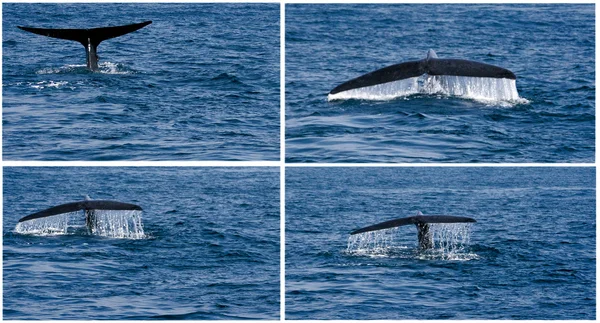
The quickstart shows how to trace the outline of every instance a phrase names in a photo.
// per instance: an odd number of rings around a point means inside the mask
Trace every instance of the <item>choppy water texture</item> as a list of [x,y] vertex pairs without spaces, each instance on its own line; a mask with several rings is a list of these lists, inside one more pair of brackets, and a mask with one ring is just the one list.
[[[22,160],[279,160],[280,111],[279,88],[279,4],[24,4],[5,4],[3,8],[3,154],[5,159]],[[100,73],[89,73],[86,68],[85,50],[79,43],[40,36],[19,30],[16,26],[31,26],[45,28],[90,28],[129,24],[152,19],[152,24],[131,34],[102,42],[98,48],[100,59]]]
[[[563,319],[596,319],[596,266],[595,169],[591,168],[291,168],[286,169],[286,319]],[[361,245],[348,234],[356,229],[391,219],[415,215],[418,209],[425,214],[443,214],[472,217],[478,221],[468,228],[438,229],[433,240],[452,242],[424,252],[417,249],[417,229],[413,226],[399,227],[387,237],[380,237],[378,245]]]
[[[588,162],[594,161],[595,87],[595,56],[594,5],[468,5],[446,4],[421,5],[413,4],[338,4],[332,5],[288,4],[286,10],[286,158],[290,162]],[[521,99],[504,101],[478,100],[440,94],[417,94],[391,99],[386,89],[381,89],[380,101],[373,101],[372,95],[362,96],[365,100],[344,100],[328,101],[328,92],[343,82],[383,67],[402,62],[423,59],[429,49],[435,49],[439,58],[459,58],[483,62],[509,69],[517,75],[516,86]]]
[[[139,319],[279,319],[279,275],[279,171],[271,168],[4,168],[3,262],[3,319]],[[105,237],[102,231],[90,236],[84,228],[73,226],[65,232],[16,233],[17,220],[23,216],[55,205],[79,200],[87,194],[96,199],[117,200],[142,205],[143,236]]]

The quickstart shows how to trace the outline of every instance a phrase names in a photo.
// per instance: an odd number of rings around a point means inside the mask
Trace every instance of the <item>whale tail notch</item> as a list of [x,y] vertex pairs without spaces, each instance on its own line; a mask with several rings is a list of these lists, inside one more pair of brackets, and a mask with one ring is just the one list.
[[36,34],[53,38],[55,38],[76,41],[82,44],[86,48],[87,66],[88,68],[93,71],[97,70],[98,64],[97,48],[100,43],[105,40],[117,37],[133,32],[146,26],[152,23],[152,21],[145,21],[145,22],[127,25],[86,29],[51,29],[17,26],[19,29]]
[[85,212],[96,210],[143,210],[140,206],[133,204],[107,200],[87,200],[58,205],[26,216],[18,220],[18,222],[22,222],[30,220],[52,216],[67,213],[84,210]]

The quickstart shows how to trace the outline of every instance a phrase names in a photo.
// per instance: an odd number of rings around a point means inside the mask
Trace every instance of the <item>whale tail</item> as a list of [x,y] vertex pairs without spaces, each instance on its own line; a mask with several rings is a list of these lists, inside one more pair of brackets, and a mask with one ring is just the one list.
[[477,221],[467,217],[463,217],[444,215],[424,215],[418,211],[416,216],[396,219],[387,221],[352,231],[350,234],[353,235],[361,233],[386,229],[413,224],[417,227],[419,245],[421,249],[428,249],[433,248],[431,236],[429,230],[429,224],[436,223],[472,223]]
[[20,219],[18,222],[22,222],[30,220],[52,216],[67,213],[84,210],[87,214],[94,210],[143,210],[140,206],[133,204],[107,200],[86,200],[58,205],[26,216]]
[[[515,74],[507,69],[488,64],[472,61],[460,59],[448,59],[438,58],[436,54],[433,50],[428,50],[426,58],[416,61],[409,61],[385,67],[350,80],[339,85],[332,89],[329,93],[330,99],[335,99],[338,93],[381,85],[389,83],[418,77],[425,74],[435,76],[476,77],[476,78],[516,80]],[[373,91],[377,92],[381,92],[382,88],[374,88]]]
[[98,62],[97,47],[102,41],[124,35],[133,32],[146,26],[152,23],[152,21],[146,21],[141,23],[119,26],[85,29],[53,29],[37,28],[18,26],[19,29],[36,34],[54,38],[76,41],[82,44],[86,48],[87,66],[90,70],[94,71],[98,69]]

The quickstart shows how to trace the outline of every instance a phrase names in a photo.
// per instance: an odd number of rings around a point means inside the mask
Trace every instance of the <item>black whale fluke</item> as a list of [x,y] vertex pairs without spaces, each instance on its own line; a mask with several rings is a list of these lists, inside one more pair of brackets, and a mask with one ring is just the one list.
[[68,203],[52,207],[42,211],[31,214],[20,219],[19,222],[46,217],[83,210],[85,211],[92,210],[143,210],[140,206],[133,204],[107,200],[85,200],[76,202]]
[[145,22],[127,25],[119,26],[97,28],[85,29],[52,29],[25,27],[18,26],[19,29],[40,35],[55,38],[76,41],[82,44],[86,48],[87,66],[90,70],[94,71],[98,69],[98,64],[97,47],[102,41],[124,35],[133,32],[146,26],[152,23],[152,21],[145,21]]
[[406,62],[389,66],[358,77],[343,83],[335,87],[329,94],[335,94],[344,91],[386,83],[420,76],[424,74],[433,75],[439,75],[492,78],[503,78],[515,80],[516,78],[515,74],[509,70],[492,65],[478,62],[460,59],[439,59],[433,50],[429,50],[425,59]]
[[467,217],[463,217],[443,215],[419,215],[415,216],[396,219],[387,221],[366,227],[356,230],[350,233],[352,235],[367,232],[391,228],[406,225],[414,224],[418,226],[423,224],[442,223],[463,223],[476,222],[476,220]]

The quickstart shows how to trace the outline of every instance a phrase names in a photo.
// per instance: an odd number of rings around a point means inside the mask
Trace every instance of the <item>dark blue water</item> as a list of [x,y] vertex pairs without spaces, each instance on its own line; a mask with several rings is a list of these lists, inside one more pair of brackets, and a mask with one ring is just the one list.
[[[277,168],[116,168],[111,167],[89,168],[4,168],[3,265],[3,319],[68,319],[72,320],[95,319],[279,319],[279,268],[279,173]],[[143,207],[143,226],[148,238],[139,240],[103,238],[81,234],[50,236],[19,235],[13,232],[18,219],[25,215],[54,205],[80,200],[85,193],[96,199],[109,199],[138,204]]]
[[[22,4],[3,4],[3,156],[8,160],[279,160],[280,107],[279,4],[141,4]],[[86,68],[85,50],[79,43],[35,35],[20,30],[15,26],[29,26],[45,28],[91,28],[136,23],[152,19],[152,24],[131,34],[102,42],[98,49],[100,73],[89,73]]]
[[[594,161],[595,87],[595,5],[472,5],[438,4],[430,5],[346,4],[324,5],[288,4],[286,8],[286,159],[291,162],[590,162]],[[416,95],[388,101],[327,101],[327,92],[343,82],[383,67],[402,62],[423,59],[428,49],[434,49],[440,58],[459,58],[478,61],[507,68],[516,74],[518,94],[530,103],[509,106],[441,95]]]
[[[595,168],[287,168],[286,173],[286,319],[583,319],[594,320],[596,316],[596,247]],[[414,215],[418,209],[425,214],[444,214],[473,217],[478,221],[472,225],[471,240],[465,252],[471,256],[457,260],[428,257],[417,250],[416,229],[412,226],[399,228],[399,233],[408,239],[403,249],[375,255],[346,253],[347,240],[352,230],[390,219]]]

